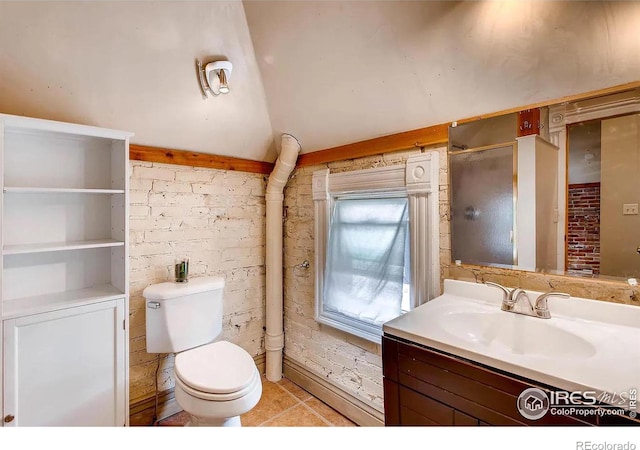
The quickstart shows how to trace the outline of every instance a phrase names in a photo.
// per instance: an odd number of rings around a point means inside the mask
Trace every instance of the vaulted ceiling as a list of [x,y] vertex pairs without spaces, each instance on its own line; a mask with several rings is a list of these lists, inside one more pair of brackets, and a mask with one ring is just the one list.
[[[619,84],[640,79],[640,37],[640,2],[512,1],[461,2],[409,1],[194,1],[0,2],[0,112],[96,125],[136,132],[134,143],[269,161],[276,158],[274,138],[284,131],[295,135],[307,152]],[[195,57],[208,61],[222,57],[234,63],[230,94],[203,101],[196,77]]]
[[414,129],[611,86],[640,79],[640,2],[510,1],[463,2],[443,1],[245,1],[244,5],[255,51],[266,92],[274,133],[288,132],[297,136],[307,152],[393,133]]

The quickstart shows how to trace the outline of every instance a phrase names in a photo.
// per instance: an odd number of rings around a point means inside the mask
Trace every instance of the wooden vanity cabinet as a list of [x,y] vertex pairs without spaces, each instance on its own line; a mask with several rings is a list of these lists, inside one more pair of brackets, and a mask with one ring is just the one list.
[[433,425],[454,426],[507,425],[523,426],[534,425],[580,425],[584,426],[607,425],[640,425],[640,421],[627,417],[590,415],[577,417],[546,414],[543,418],[533,421],[526,419],[519,413],[516,403],[521,391],[533,386],[550,392],[554,388],[429,348],[418,345],[386,334],[383,338],[383,363],[385,422],[386,426],[403,425],[426,426]]

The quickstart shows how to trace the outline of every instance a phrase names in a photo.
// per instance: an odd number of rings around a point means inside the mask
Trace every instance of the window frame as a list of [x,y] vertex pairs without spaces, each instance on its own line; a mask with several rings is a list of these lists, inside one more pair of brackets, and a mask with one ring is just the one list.
[[334,198],[339,197],[378,198],[382,195],[387,196],[407,196],[409,203],[409,232],[411,272],[410,297],[412,309],[428,301],[440,294],[439,235],[439,155],[436,150],[410,157],[402,164],[331,174],[329,168],[313,172],[312,187],[314,206],[315,244],[315,299],[314,318],[318,322],[379,344],[383,333],[383,326],[376,326],[324,310],[323,306],[324,276],[330,224]]

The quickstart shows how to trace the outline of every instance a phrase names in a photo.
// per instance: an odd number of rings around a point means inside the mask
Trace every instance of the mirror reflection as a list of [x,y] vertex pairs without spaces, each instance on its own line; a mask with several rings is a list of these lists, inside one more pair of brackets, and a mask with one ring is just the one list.
[[585,276],[640,277],[640,218],[638,207],[640,200],[640,136],[640,89],[610,95],[468,122],[449,129],[449,152],[452,259],[456,262]]

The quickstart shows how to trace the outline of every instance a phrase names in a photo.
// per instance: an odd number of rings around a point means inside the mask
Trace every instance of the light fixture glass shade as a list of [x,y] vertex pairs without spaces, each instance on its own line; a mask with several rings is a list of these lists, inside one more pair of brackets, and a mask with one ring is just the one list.
[[231,92],[228,83],[230,79],[233,67],[232,63],[228,61],[216,61],[207,64],[204,69],[204,73],[206,80],[206,87],[203,83],[203,91],[207,91],[216,96],[220,94],[225,94]]
[[219,87],[218,91],[223,94],[229,93],[230,89],[228,85],[228,84],[226,72],[224,69],[217,70],[219,82]]

